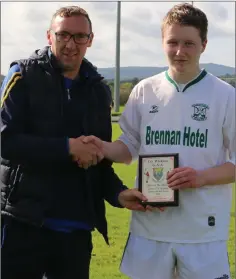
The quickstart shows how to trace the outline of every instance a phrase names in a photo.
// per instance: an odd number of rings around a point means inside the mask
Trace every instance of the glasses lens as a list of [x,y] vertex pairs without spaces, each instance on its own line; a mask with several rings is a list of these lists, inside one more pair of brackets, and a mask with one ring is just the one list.
[[90,34],[82,33],[80,33],[72,35],[66,32],[59,32],[54,34],[56,34],[57,41],[60,42],[68,42],[71,38],[72,36],[74,39],[75,43],[80,44],[85,44],[87,43],[90,36]]
[[69,41],[70,37],[71,37],[70,34],[66,33],[65,33],[61,32],[63,33],[58,33],[56,34],[57,38],[57,39],[59,42],[64,41],[65,42]]
[[87,43],[88,39],[89,39],[89,35],[85,34],[81,34],[83,33],[79,34],[75,34],[74,37],[75,42],[79,44],[83,44]]

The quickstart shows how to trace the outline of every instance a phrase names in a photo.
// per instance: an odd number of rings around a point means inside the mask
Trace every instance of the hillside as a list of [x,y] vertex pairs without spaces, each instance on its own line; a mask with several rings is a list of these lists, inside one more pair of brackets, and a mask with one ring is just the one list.
[[[130,80],[136,77],[136,78],[140,79],[148,77],[159,73],[167,69],[166,67],[121,67],[120,70],[120,80]],[[222,76],[227,74],[232,75],[236,74],[235,73],[235,68],[211,63],[207,63],[209,64],[201,64],[201,68],[204,68],[209,72],[217,76]],[[115,68],[99,68],[98,70],[101,75],[105,77],[105,79],[109,80],[114,79],[115,75]]]
[[[141,67],[121,67],[120,70],[120,80],[131,80],[135,78],[141,79],[144,78],[157,74],[167,69],[166,67],[145,67],[139,66]],[[207,71],[217,76],[224,76],[227,74],[231,75],[235,75],[235,68],[211,63],[207,63],[209,64],[201,64],[201,68],[205,68]],[[115,68],[98,68],[99,73],[103,76],[108,80],[114,79],[115,75]],[[1,83],[4,77],[5,76],[1,75]]]

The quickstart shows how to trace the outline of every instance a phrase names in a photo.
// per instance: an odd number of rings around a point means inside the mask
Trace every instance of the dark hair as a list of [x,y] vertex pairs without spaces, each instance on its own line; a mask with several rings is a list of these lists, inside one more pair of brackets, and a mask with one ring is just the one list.
[[88,14],[85,10],[78,6],[68,6],[66,7],[62,7],[55,12],[52,17],[51,24],[51,26],[53,22],[57,16],[66,17],[78,16],[82,16],[86,17],[89,23],[90,29],[92,32],[92,24]]
[[176,24],[188,26],[192,26],[199,30],[200,36],[203,43],[207,38],[208,26],[208,20],[204,12],[190,4],[186,3],[183,4],[179,4],[174,6],[166,15],[163,20],[161,28],[162,32],[162,36],[166,26],[169,25]]

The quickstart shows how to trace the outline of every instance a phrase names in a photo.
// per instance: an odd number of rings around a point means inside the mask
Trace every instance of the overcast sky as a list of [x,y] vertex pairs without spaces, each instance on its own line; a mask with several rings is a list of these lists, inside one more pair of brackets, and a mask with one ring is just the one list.
[[[36,49],[42,48],[47,44],[46,37],[46,33],[52,14],[61,6],[73,4],[79,5],[86,10],[89,14],[93,24],[93,30],[95,34],[94,42],[92,48],[88,49],[87,58],[99,68],[115,66],[116,10],[117,5],[116,2],[85,2],[1,2],[1,73],[5,75],[8,70],[9,64],[13,59],[26,58]],[[121,66],[166,66],[166,60],[163,54],[161,43],[160,23],[162,19],[167,12],[176,2],[121,2]],[[206,50],[201,59],[201,63],[215,63],[235,67],[235,2],[194,2],[194,5],[202,9],[208,17],[209,22],[208,45]]]

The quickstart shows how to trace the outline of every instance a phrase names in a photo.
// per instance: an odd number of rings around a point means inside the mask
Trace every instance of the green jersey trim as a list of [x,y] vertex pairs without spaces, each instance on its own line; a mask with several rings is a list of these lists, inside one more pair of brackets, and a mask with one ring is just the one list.
[[[194,79],[185,85],[185,87],[184,87],[182,92],[185,92],[186,90],[186,89],[202,80],[205,76],[206,76],[207,72],[204,68],[199,75]],[[174,85],[177,91],[180,92],[178,85],[169,75],[167,70],[165,73],[165,75],[166,77],[169,82]]]
[[179,92],[179,88],[176,82],[169,76],[168,71],[166,71],[165,74],[166,77],[169,82],[174,85],[177,91]]

